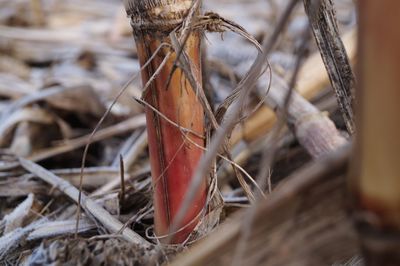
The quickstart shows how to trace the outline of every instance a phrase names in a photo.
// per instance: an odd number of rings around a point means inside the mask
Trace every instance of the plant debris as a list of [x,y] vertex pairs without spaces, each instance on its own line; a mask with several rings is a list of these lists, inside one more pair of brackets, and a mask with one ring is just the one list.
[[[0,265],[159,265],[173,260],[177,254],[187,250],[195,243],[232,218],[238,210],[243,210],[275,190],[281,182],[308,163],[334,151],[348,142],[349,135],[332,89],[317,46],[312,38],[306,43],[303,64],[296,70],[304,32],[308,29],[308,18],[300,1],[285,19],[285,23],[274,38],[279,16],[289,1],[232,0],[216,1],[202,0],[202,11],[191,27],[202,31],[202,81],[204,93],[198,96],[207,107],[207,145],[202,148],[210,160],[212,179],[202,219],[185,245],[163,245],[154,233],[154,208],[145,114],[146,102],[142,99],[143,88],[140,78],[139,56],[133,41],[130,22],[120,0],[74,0],[64,1],[42,0],[0,1]],[[351,0],[337,0],[335,4],[339,30],[352,65],[355,57],[355,9]],[[168,49],[182,50],[180,37],[191,28],[185,25],[182,35],[171,35],[172,42]],[[193,74],[188,67],[190,63],[184,55],[177,63],[188,80]],[[79,175],[84,149],[91,138],[81,181]],[[273,146],[275,150],[271,164],[264,163],[265,155]],[[278,134],[272,134],[280,118],[283,126]],[[298,69],[297,78],[291,88],[291,78]],[[213,138],[219,134],[222,140],[216,146]],[[292,94],[289,104],[284,103],[289,90]],[[92,133],[99,121],[103,121],[93,136]],[[79,198],[82,211],[77,220]],[[260,69],[252,68],[253,62],[259,62]],[[127,88],[115,102],[125,83]],[[206,161],[203,171],[211,172]],[[191,207],[188,200],[183,207]],[[262,56],[269,62],[259,61]],[[263,54],[266,46],[269,54]]]

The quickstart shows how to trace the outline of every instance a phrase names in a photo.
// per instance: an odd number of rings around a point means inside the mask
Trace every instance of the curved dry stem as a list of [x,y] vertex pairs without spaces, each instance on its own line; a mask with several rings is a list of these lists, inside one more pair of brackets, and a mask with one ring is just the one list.
[[[217,156],[228,163],[240,170],[250,181],[252,183],[262,196],[263,198],[267,198],[265,194],[259,185],[253,177],[243,168],[240,165],[219,153],[217,153]],[[187,138],[187,140],[197,147],[203,150],[203,151],[207,151],[209,149],[200,146],[192,141],[190,138]]]

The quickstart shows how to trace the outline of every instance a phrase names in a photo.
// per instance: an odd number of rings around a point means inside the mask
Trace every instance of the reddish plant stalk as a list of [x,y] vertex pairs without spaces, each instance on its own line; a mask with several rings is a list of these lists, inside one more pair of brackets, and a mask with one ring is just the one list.
[[[164,46],[159,51],[158,49],[162,43],[171,44],[169,33],[179,25],[188,12],[191,6],[191,1],[167,0],[126,0],[125,5],[127,12],[130,17],[137,48],[138,56],[142,67],[150,60],[152,61],[141,72],[143,84],[147,83],[154,73],[158,73],[153,81],[144,94],[144,100],[174,123],[175,125],[169,122],[148,106],[145,107],[147,122],[148,139],[154,191],[154,212],[155,234],[161,238],[169,233],[170,227],[181,204],[203,151],[200,147],[205,147],[204,110],[194,91],[182,70],[173,66],[176,61],[176,54],[170,46]],[[198,191],[193,205],[179,226],[180,230],[173,235],[172,243],[181,243],[188,237],[197,224],[205,205],[207,186],[205,178]],[[200,51],[200,32],[191,32],[185,44],[184,49],[196,69],[195,73],[197,80],[201,80]],[[163,67],[157,71],[166,55],[172,52]],[[176,125],[188,129],[193,133],[183,132]],[[154,53],[158,53],[153,57]]]

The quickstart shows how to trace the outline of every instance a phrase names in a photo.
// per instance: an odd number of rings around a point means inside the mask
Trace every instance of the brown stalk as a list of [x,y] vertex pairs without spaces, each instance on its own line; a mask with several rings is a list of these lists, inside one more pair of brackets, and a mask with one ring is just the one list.
[[[167,44],[157,54],[149,65],[141,72],[143,83],[148,85],[144,92],[144,96],[149,148],[154,190],[155,234],[163,241],[170,232],[170,225],[180,207],[185,194],[203,151],[200,147],[205,147],[204,110],[200,101],[197,96],[200,92],[193,87],[182,69],[176,66],[178,54],[182,54],[177,48],[176,52],[170,47],[174,44],[170,34],[180,26],[191,8],[193,1],[183,0],[125,0],[125,7],[130,18],[140,63],[142,67],[162,44]],[[172,242],[181,243],[186,240],[197,224],[205,205],[207,184],[205,177],[195,193],[195,200],[189,210],[185,213],[185,217],[178,226],[179,231],[172,235]],[[192,72],[197,81],[201,80],[200,51],[200,31],[184,32],[177,32],[186,37],[185,42],[181,46],[195,69]],[[188,129],[183,132],[182,128]]]
[[345,47],[340,37],[333,2],[332,0],[304,0],[304,6],[319,49],[332,86],[336,94],[338,104],[343,116],[347,128],[349,133],[351,134],[355,133],[354,114],[353,109],[355,80],[350,63]]
[[374,1],[370,0],[359,2],[360,25],[359,38],[360,63],[358,69],[360,76],[360,82],[358,90],[359,104],[357,111],[360,115],[357,121],[357,146],[354,158],[356,162],[353,166],[353,172],[351,176],[351,188],[354,202],[356,223],[359,230],[366,261],[366,265],[400,265],[400,162],[399,158],[400,142],[400,121],[399,117],[400,107],[399,103],[400,95],[399,85],[400,81],[400,32],[397,27],[400,22],[400,18],[398,12],[400,5],[399,1]]

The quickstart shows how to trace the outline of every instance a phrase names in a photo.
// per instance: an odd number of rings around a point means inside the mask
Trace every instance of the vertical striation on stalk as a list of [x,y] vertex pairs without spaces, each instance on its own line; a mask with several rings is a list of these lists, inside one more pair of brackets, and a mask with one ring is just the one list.
[[360,62],[358,66],[360,77],[360,84],[358,92],[359,106],[358,104],[357,139],[356,162],[353,166],[351,185],[355,206],[356,220],[366,260],[366,265],[400,265],[400,161],[399,157],[400,145],[400,107],[399,103],[400,95],[400,48],[400,32],[395,25],[399,25],[400,19],[398,12],[400,8],[400,2],[391,0],[375,1],[369,0],[359,3],[360,18],[359,45]]
[[337,97],[337,101],[346,125],[347,129],[350,134],[354,134],[355,130],[353,106],[354,102],[354,94],[355,80],[347,53],[344,45],[340,37],[335,12],[334,5],[332,0],[323,0],[319,1],[311,0],[304,0],[304,4],[305,10],[309,19],[314,36],[319,49],[333,88]]
[[[180,68],[175,68],[176,54],[171,48],[169,34],[180,25],[192,6],[192,1],[188,0],[124,0],[125,6],[128,15],[131,19],[131,24],[141,66],[145,66],[142,72],[142,80],[145,85],[155,74],[155,79],[143,93],[144,100],[154,108],[146,107],[147,129],[154,190],[154,206],[155,234],[161,238],[169,233],[170,226],[180,207],[186,191],[203,151],[200,147],[205,147],[204,110],[189,82]],[[205,178],[198,191],[192,206],[179,226],[180,230],[172,237],[172,242],[179,243],[185,241],[197,224],[205,204],[207,184]],[[197,80],[201,80],[200,53],[200,32],[192,31],[189,36],[183,48],[190,58],[194,67]],[[164,119],[154,109],[161,113],[177,125],[174,125]],[[187,128],[189,132],[182,132],[177,126]]]

